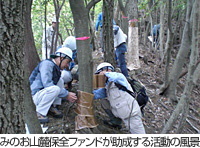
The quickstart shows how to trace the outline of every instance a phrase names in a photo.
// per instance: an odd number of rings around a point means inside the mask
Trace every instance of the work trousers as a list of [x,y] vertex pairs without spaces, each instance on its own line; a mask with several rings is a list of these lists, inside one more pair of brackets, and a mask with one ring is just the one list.
[[33,97],[33,101],[36,106],[36,111],[41,114],[45,116],[46,116],[52,104],[53,105],[61,105],[61,100],[62,102],[61,98],[58,97],[59,93],[60,93],[60,89],[64,87],[64,83],[62,79],[60,79],[57,84],[57,85],[52,86],[48,87],[45,88],[36,93]]
[[[140,108],[136,100],[131,95],[124,91],[118,89],[112,81],[111,83],[109,83],[107,90],[107,98],[110,104],[110,107],[113,114],[117,117],[122,119],[126,126],[126,127],[131,128],[129,129],[132,134],[145,134],[145,130],[142,121],[141,117],[142,119]],[[129,88],[132,92],[130,85],[129,84]]]
[[126,77],[129,77],[128,72],[126,65],[125,57],[125,53],[127,50],[126,44],[124,43],[121,44],[117,47],[115,52],[118,60],[119,60],[119,66],[123,75]]

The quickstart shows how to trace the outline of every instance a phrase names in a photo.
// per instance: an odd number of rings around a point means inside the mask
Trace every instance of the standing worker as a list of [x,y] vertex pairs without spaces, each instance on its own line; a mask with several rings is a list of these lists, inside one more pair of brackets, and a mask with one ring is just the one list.
[[123,75],[126,77],[129,77],[127,68],[125,58],[125,52],[127,52],[127,47],[126,43],[127,35],[123,33],[123,32],[119,26],[115,25],[113,25],[114,39],[114,47],[116,48],[115,52],[116,56],[119,61],[119,66]]
[[[56,31],[55,34],[54,33],[56,25],[57,21],[56,23],[56,18],[55,16],[52,20],[52,25],[47,28],[46,31],[46,41],[45,38],[45,32],[43,32],[42,45],[42,60],[45,60],[46,58],[46,47],[47,49],[47,59],[51,58],[50,57],[51,48],[52,44],[53,34],[54,34],[54,41],[53,46],[55,46],[56,35]],[[57,47],[59,46],[59,42],[57,40]]]

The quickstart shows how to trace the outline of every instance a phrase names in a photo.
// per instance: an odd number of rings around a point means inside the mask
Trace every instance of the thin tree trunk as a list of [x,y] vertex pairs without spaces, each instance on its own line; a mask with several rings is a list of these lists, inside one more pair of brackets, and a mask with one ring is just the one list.
[[113,28],[113,4],[114,6],[113,0],[103,0],[103,36],[104,52],[104,61],[111,63],[114,67],[115,65],[115,53],[114,49]]
[[129,1],[129,0],[126,1],[126,4],[124,8],[122,0],[118,0],[119,7],[121,11],[122,17],[122,23],[121,28],[123,32],[127,35],[128,35],[128,15],[127,11],[128,7],[127,9]]
[[25,114],[25,120],[28,126],[30,133],[35,134],[43,133],[42,132],[41,127],[37,117],[36,115],[36,111],[35,106],[33,103],[31,93],[29,81],[29,77],[34,68],[35,68],[40,61],[39,57],[37,53],[34,40],[31,23],[31,10],[32,0],[28,0],[27,3],[26,8],[25,31],[26,35],[25,46],[24,51],[25,49],[25,54],[24,61],[25,65],[24,70],[25,70],[24,75],[24,80],[25,78],[24,85],[25,92],[24,96]]
[[168,85],[169,81],[169,65],[171,58],[171,50],[173,43],[173,32],[171,20],[173,18],[171,17],[172,11],[172,0],[169,0],[168,7],[168,28],[167,41],[165,50],[166,54],[165,70],[164,84],[165,86]]
[[[150,24],[149,21],[145,21],[145,29],[144,40],[144,44],[146,48],[147,46],[147,41],[150,28]],[[148,51],[148,50],[147,49],[147,51]]]
[[189,6],[192,4],[188,4],[187,11],[186,21],[184,29],[184,32],[182,40],[181,46],[178,53],[174,64],[171,71],[169,79],[169,83],[164,87],[163,86],[160,90],[161,93],[159,94],[163,94],[163,93],[167,94],[172,102],[176,96],[176,88],[179,76],[180,76],[182,69],[190,50],[191,40],[190,20],[191,14],[191,10],[192,6]]
[[193,18],[192,35],[192,48],[190,58],[190,62],[188,70],[188,74],[186,86],[188,85],[188,88],[186,90],[186,96],[188,96],[185,101],[186,101],[186,103],[183,109],[182,116],[182,123],[181,121],[177,130],[177,133],[181,133],[186,122],[186,120],[189,110],[189,105],[191,101],[191,95],[194,85],[193,81],[194,79],[194,73],[197,67],[196,66],[197,61],[199,57],[198,46],[198,23],[200,19],[199,18],[199,4],[197,0],[195,0],[193,7],[193,15],[192,13]]
[[128,51],[127,60],[127,68],[130,70],[136,70],[140,69],[139,52],[139,44],[138,27],[138,5],[137,0],[130,0],[129,3],[129,9],[128,13],[129,23],[129,29],[128,38],[129,36],[128,43],[128,48],[127,53]]
[[159,57],[160,61],[163,57],[164,59],[164,25],[165,19],[164,21],[165,14],[164,16],[165,8],[166,5],[164,0],[162,0],[160,8],[160,28],[159,35],[160,41],[159,44],[160,44],[159,48],[160,46],[159,51],[159,55],[160,59]]
[[[184,124],[185,123],[189,108],[189,106],[191,99],[191,93],[194,86],[193,81],[193,76],[196,68],[196,64],[198,57],[198,45],[196,44],[197,42],[197,31],[196,27],[198,26],[194,26],[197,22],[194,19],[197,19],[195,16],[193,20],[194,24],[193,24],[193,28],[192,35],[193,33],[192,43],[192,48],[190,58],[189,70],[188,72],[187,81],[185,86],[184,91],[177,106],[172,115],[165,126],[162,131],[162,134],[165,134],[169,132],[169,131],[172,127],[175,121],[177,121],[177,119],[181,111],[183,111],[182,118],[182,123],[180,123],[179,127],[177,132],[180,133]],[[188,2],[187,11],[187,15],[189,10],[190,11],[191,11],[193,3],[193,0],[189,0]],[[197,2],[194,6],[196,5],[197,7]]]

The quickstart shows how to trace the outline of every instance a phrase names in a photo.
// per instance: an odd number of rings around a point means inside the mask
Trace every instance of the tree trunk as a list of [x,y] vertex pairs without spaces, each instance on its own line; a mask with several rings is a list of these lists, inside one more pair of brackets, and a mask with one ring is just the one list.
[[[91,93],[92,91],[92,87],[93,81],[92,83],[93,75],[93,70],[92,51],[89,45],[89,40],[77,40],[77,52],[79,64],[79,90]],[[83,0],[70,0],[70,5],[73,15],[74,22],[75,26],[75,33],[76,37],[80,37],[89,36],[88,20],[88,16],[86,6],[85,8]]]
[[114,47],[113,30],[113,4],[114,6],[113,0],[103,0],[103,39],[104,49],[103,47],[104,51],[104,61],[107,62],[111,63],[114,67],[115,65],[115,54]]
[[129,36],[128,43],[128,48],[127,53],[128,51],[127,60],[127,68],[130,70],[136,69],[134,70],[140,69],[139,52],[139,44],[138,27],[138,6],[137,0],[131,0],[129,3],[129,10],[128,14],[129,20],[129,29],[128,38]]
[[[186,85],[184,89],[184,91],[178,104],[172,115],[168,121],[166,125],[162,131],[162,135],[163,134],[169,133],[168,132],[174,124],[175,121],[177,121],[177,119],[181,111],[183,111],[182,118],[181,122],[177,131],[179,133],[180,133],[184,124],[186,120],[187,115],[189,110],[189,106],[191,99],[191,93],[193,89],[194,85],[193,81],[193,77],[195,72],[197,60],[199,55],[198,54],[198,46],[197,42],[198,38],[197,30],[198,26],[195,25],[198,25],[198,21],[197,21],[199,17],[197,17],[198,15],[196,14],[200,11],[198,11],[199,5],[197,5],[197,0],[196,1],[195,5],[194,3],[195,11],[193,20],[192,43],[192,48],[190,57],[190,61],[188,73]],[[193,1],[191,0],[189,0],[188,3],[187,11],[191,11],[193,3]]]
[[[169,64],[171,60],[171,51],[173,43],[173,32],[171,20],[173,18],[171,17],[172,11],[171,13],[172,7],[172,2],[173,1],[169,0],[168,9],[168,28],[167,41],[165,51],[166,58],[165,67],[165,71],[164,84],[165,86],[168,85],[169,81]],[[177,99],[175,98],[171,99],[174,101]]]
[[126,1],[126,4],[124,8],[122,0],[118,0],[119,7],[121,11],[122,18],[122,22],[121,27],[122,31],[127,35],[128,35],[128,16],[127,9],[129,1],[129,0]]
[[25,114],[25,120],[28,127],[29,133],[32,134],[41,134],[43,133],[38,119],[36,113],[36,108],[33,102],[31,94],[30,85],[28,77],[28,74],[25,68],[24,80],[25,78],[24,85],[24,90],[25,88],[24,97]]
[[166,7],[165,2],[166,1],[162,0],[162,2],[160,8],[160,30],[159,34],[160,42],[159,54],[160,60],[163,58],[164,58],[164,22],[165,24],[164,20],[165,22],[164,18],[165,14],[164,16],[165,9],[165,5]]
[[191,39],[191,31],[190,20],[191,14],[192,4],[188,4],[187,11],[186,21],[184,29],[184,32],[182,40],[181,46],[178,53],[174,64],[171,71],[169,79],[169,84],[166,85],[166,87],[162,87],[161,90],[161,94],[165,94],[164,93],[171,99],[172,102],[176,95],[176,88],[178,80],[179,77],[182,71],[182,68],[190,51]]
[[1,40],[0,49],[0,97],[1,95],[0,104],[0,133],[6,134],[10,133],[11,134],[20,134],[25,133],[24,110],[24,89],[23,85],[24,77],[24,45],[25,34],[24,30],[25,22],[25,18],[26,2],[19,0],[0,0],[0,22],[1,26],[0,33],[0,42]]
[[177,130],[177,133],[181,133],[186,122],[186,120],[189,110],[189,105],[191,101],[191,94],[194,87],[194,81],[193,83],[194,78],[194,74],[197,67],[196,66],[197,61],[199,57],[198,46],[198,29],[199,15],[199,2],[196,1],[198,0],[195,0],[193,7],[193,15],[192,13],[193,18],[192,35],[192,48],[190,58],[190,62],[188,70],[187,82],[186,85],[188,88],[186,87],[186,90],[184,92],[186,91],[186,96],[188,96],[185,101],[186,103],[183,109],[182,116],[182,123],[181,121]]
[[25,114],[25,119],[29,129],[29,132],[32,134],[37,134],[42,133],[41,127],[37,117],[36,115],[36,111],[34,103],[33,104],[31,93],[29,81],[29,77],[34,68],[35,68],[40,61],[39,57],[37,53],[35,45],[34,40],[31,23],[31,10],[32,0],[28,0],[27,2],[26,9],[26,18],[25,22],[26,24],[25,31],[26,35],[25,46],[24,51],[25,49],[25,55],[24,60],[25,66],[24,71],[25,69],[24,80],[25,78],[24,85],[25,92],[24,96]]
[[[151,25],[150,24],[150,29],[152,37],[153,39],[153,28],[152,30],[153,26],[153,19],[152,12],[150,11],[149,16],[149,21]],[[151,0],[148,2],[148,6],[149,10],[153,9],[152,8],[153,4],[153,0]],[[151,51],[153,46],[154,42],[149,42],[151,43],[149,51]]]
[[34,68],[37,66],[40,61],[35,44],[32,30],[31,17],[31,10],[32,0],[29,0],[27,1],[26,12],[27,10],[26,15],[26,21],[25,19],[26,26],[25,30],[26,32],[25,49],[25,59],[24,57],[26,65],[25,71],[26,69],[28,76],[29,77]]

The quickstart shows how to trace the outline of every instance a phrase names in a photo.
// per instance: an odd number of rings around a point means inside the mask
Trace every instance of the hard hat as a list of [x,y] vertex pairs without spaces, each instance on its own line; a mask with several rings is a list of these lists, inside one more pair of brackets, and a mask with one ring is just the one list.
[[63,80],[65,84],[66,84],[72,81],[72,76],[70,71],[64,70],[61,72],[61,77]]
[[59,48],[56,52],[56,53],[51,55],[50,57],[55,59],[57,57],[61,56],[62,57],[66,57],[67,55],[68,59],[69,57],[71,61],[72,59],[72,50],[71,49],[66,47],[61,47],[63,48]]
[[95,73],[96,74],[100,73],[103,69],[103,68],[107,68],[106,67],[112,71],[114,71],[114,67],[109,63],[105,62],[102,63],[97,66],[97,69]]
[[63,47],[67,47],[71,49],[72,51],[76,50],[76,38],[74,36],[70,36],[66,38],[63,44]]
[[[57,22],[56,17],[53,17],[52,19],[52,23],[55,22],[56,23]],[[60,22],[60,20],[57,21]]]

